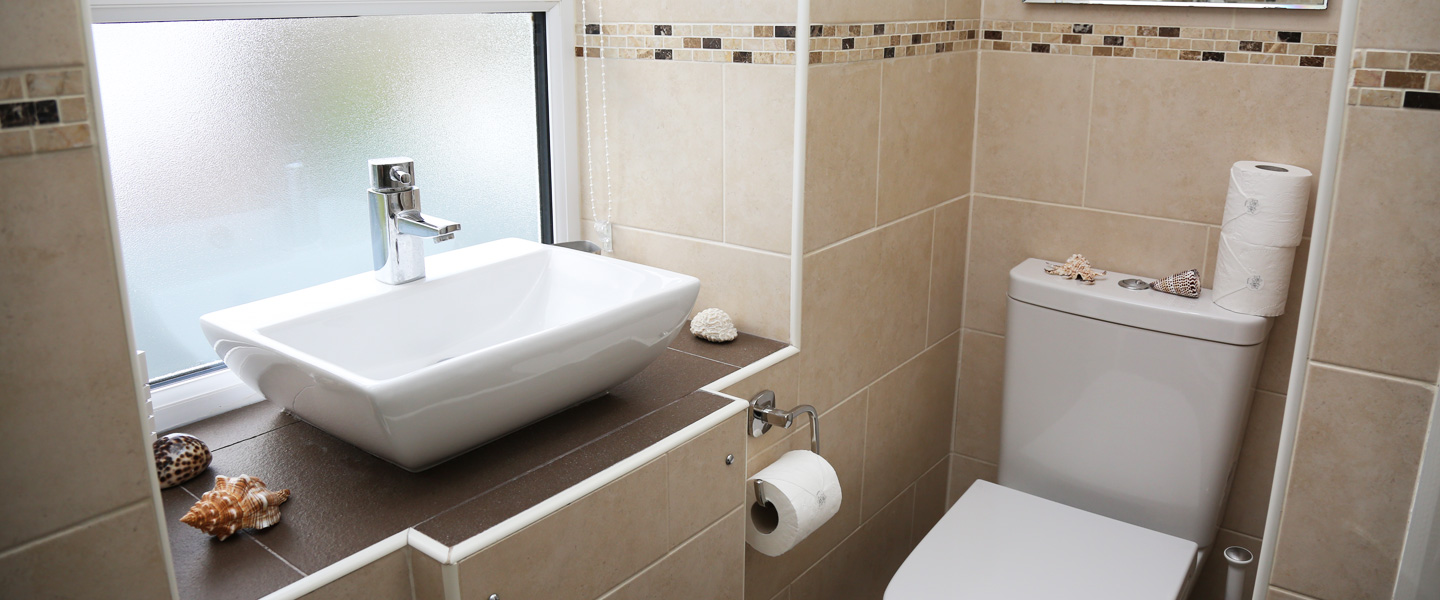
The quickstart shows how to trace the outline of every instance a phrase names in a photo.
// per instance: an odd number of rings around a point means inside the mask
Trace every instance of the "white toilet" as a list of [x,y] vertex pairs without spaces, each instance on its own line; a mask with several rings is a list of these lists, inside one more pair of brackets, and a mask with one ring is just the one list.
[[1236,458],[1269,325],[1267,318],[1232,313],[1213,304],[1207,289],[1198,300],[1119,285],[1130,276],[1113,272],[1091,286],[1043,273],[1046,262],[1031,258],[1010,271],[999,485],[977,480],[917,546],[889,583],[886,600],[1174,600],[1183,594],[1187,579],[1213,541]]

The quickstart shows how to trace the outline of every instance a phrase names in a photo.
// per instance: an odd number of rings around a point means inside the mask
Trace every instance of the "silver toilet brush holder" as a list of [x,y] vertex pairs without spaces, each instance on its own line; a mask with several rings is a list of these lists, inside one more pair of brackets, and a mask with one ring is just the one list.
[[1249,565],[1253,560],[1253,553],[1245,548],[1238,546],[1231,546],[1224,550],[1223,555],[1228,563],[1225,600],[1242,600],[1244,592],[1244,586]]

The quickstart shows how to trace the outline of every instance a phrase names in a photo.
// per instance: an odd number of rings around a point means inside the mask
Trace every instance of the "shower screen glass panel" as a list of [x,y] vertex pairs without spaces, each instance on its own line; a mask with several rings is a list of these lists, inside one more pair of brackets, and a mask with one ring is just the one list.
[[454,240],[425,246],[432,254],[506,237],[541,240],[541,196],[535,29],[531,13],[96,24],[94,31],[103,113],[131,310],[138,348],[146,351],[151,379],[217,361],[198,326],[201,314],[371,270],[366,159],[397,156],[414,158],[425,213],[463,223]]

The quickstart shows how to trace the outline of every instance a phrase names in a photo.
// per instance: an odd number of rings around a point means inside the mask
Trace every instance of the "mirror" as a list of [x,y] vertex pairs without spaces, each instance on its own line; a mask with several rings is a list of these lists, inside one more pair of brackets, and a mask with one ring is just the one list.
[[1328,0],[1167,0],[1022,0],[1026,3],[1079,4],[1137,5],[1142,6],[1191,6],[1214,7],[1264,8],[1303,9],[1324,10]]

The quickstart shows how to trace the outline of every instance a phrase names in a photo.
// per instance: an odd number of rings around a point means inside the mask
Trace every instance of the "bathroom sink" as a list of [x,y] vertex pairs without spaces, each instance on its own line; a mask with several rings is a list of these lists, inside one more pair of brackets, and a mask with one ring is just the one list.
[[219,356],[244,383],[307,422],[409,471],[422,470],[569,406],[597,396],[634,375],[663,353],[692,309],[701,283],[693,277],[586,253],[515,239],[505,239],[428,257],[426,279],[400,285],[385,285],[369,272],[202,316],[202,329]]

